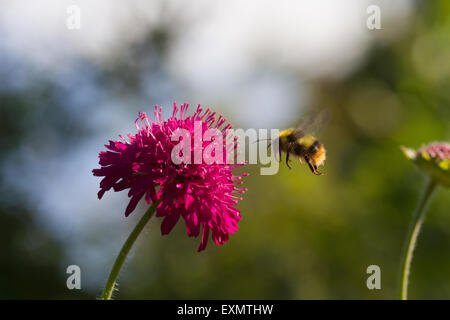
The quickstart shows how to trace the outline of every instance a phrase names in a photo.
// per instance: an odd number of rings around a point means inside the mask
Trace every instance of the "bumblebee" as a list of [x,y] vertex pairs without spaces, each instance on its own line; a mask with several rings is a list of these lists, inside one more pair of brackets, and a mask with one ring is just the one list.
[[318,167],[324,164],[326,157],[326,150],[322,143],[315,137],[311,134],[306,134],[306,132],[312,132],[315,126],[315,131],[318,131],[319,127],[323,127],[328,120],[330,115],[328,110],[324,110],[319,115],[310,116],[307,120],[302,122],[295,128],[291,128],[281,131],[278,138],[273,142],[279,144],[279,159],[281,159],[282,152],[286,152],[286,163],[289,169],[291,169],[289,162],[290,155],[297,157],[302,164],[304,164],[303,160],[307,163],[311,171],[316,175],[322,175],[326,173],[318,171]]

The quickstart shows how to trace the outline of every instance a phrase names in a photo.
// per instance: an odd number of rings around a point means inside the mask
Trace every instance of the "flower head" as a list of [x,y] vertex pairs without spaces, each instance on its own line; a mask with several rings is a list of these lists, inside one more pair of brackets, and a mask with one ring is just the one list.
[[[231,127],[222,116],[216,117],[216,113],[208,109],[204,111],[199,105],[193,116],[186,116],[188,104],[181,105],[180,109],[174,103],[173,114],[169,119],[162,119],[162,108],[155,107],[154,120],[149,119],[145,113],[141,112],[135,123],[138,132],[134,135],[128,134],[128,141],[121,136],[122,141],[109,141],[109,145],[104,145],[108,150],[99,154],[101,168],[92,170],[94,175],[104,177],[100,183],[99,199],[109,190],[119,191],[129,189],[128,194],[131,198],[125,212],[126,217],[135,209],[139,201],[144,197],[147,204],[159,202],[156,212],[156,217],[164,217],[161,227],[162,235],[169,234],[181,216],[185,222],[188,236],[197,237],[202,230],[202,239],[198,251],[205,249],[211,231],[214,242],[220,246],[228,241],[229,236],[238,230],[238,223],[241,218],[239,210],[235,207],[241,198],[235,195],[244,193],[246,189],[237,187],[242,184],[241,177],[248,174],[234,176],[231,170],[245,163],[239,163],[234,165],[226,163],[183,163],[175,164],[172,159],[172,151],[179,141],[174,141],[173,134],[181,129],[189,133],[191,137],[195,136],[195,130],[199,130],[201,135],[213,128],[225,137]],[[212,141],[201,141],[200,145],[192,143],[190,148],[191,156],[198,151],[204,152]],[[236,149],[237,141],[235,137],[229,145],[224,145],[225,152]]]
[[409,149],[411,148],[401,147],[401,149],[407,158],[414,162],[418,167],[444,186],[450,187],[450,144],[446,142],[437,142],[424,146],[423,146],[417,150]]

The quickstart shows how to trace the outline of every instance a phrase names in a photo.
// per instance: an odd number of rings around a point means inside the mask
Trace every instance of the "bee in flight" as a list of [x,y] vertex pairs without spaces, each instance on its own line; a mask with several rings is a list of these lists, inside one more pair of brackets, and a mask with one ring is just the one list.
[[326,124],[330,117],[330,111],[327,109],[315,115],[310,115],[309,117],[305,117],[296,128],[291,128],[281,131],[278,138],[273,141],[273,143],[278,143],[279,159],[281,159],[282,152],[286,152],[286,163],[289,169],[291,169],[289,162],[290,155],[291,156],[297,157],[302,164],[304,164],[303,159],[307,164],[312,172],[317,175],[322,175],[326,173],[318,171],[318,167],[324,164],[326,157],[326,150],[321,142],[314,136],[312,134],[316,132]]

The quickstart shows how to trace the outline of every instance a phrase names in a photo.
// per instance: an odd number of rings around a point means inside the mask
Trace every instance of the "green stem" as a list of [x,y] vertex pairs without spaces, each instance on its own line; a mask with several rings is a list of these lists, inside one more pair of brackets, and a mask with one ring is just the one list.
[[399,294],[401,300],[407,300],[408,279],[412,260],[413,253],[417,240],[420,230],[424,220],[426,211],[425,209],[427,205],[431,195],[437,185],[436,181],[431,178],[427,185],[411,220],[406,241],[404,246],[402,258],[401,273],[401,280]]
[[145,213],[131,233],[126,241],[122,247],[118,256],[117,257],[110,274],[102,294],[101,297],[102,300],[110,300],[115,286],[116,280],[119,274],[121,268],[131,248],[144,227],[153,215],[160,201],[152,204]]

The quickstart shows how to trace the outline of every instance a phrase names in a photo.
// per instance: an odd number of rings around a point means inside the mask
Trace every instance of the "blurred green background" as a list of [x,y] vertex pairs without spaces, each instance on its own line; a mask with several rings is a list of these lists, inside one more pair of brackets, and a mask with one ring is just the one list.
[[[324,107],[331,109],[332,119],[319,137],[328,150],[324,176],[318,177],[296,162],[291,171],[282,163],[278,175],[261,176],[257,165],[246,166],[245,186],[249,189],[239,205],[242,216],[238,231],[225,246],[217,247],[211,240],[203,253],[196,252],[200,239],[188,238],[181,220],[169,236],[160,237],[160,219],[152,219],[120,274],[118,299],[395,299],[400,255],[410,218],[424,184],[424,177],[400,152],[399,145],[418,148],[426,142],[450,140],[450,5],[449,1],[350,1],[343,3],[322,0],[312,4],[284,1],[277,4],[266,2],[194,2],[188,7],[180,1],[130,2],[126,8],[99,1],[40,1],[34,5],[21,0],[1,3],[0,44],[0,132],[1,153],[0,162],[0,299],[97,299],[118,251],[144,210],[144,204],[127,220],[122,216],[127,203],[126,194],[107,194],[101,202],[96,199],[99,180],[89,171],[97,166],[98,156],[107,140],[135,130],[133,123],[140,109],[152,113],[154,104],[163,105],[168,113],[174,101],[204,104],[227,116],[235,128],[285,128],[296,124],[305,112]],[[432,200],[413,261],[409,297],[415,299],[450,299],[450,191],[439,188]],[[82,290],[66,289],[66,268],[73,263],[82,267]],[[68,30],[65,25],[68,4],[80,5],[82,30]],[[366,289],[366,268],[373,264],[381,266],[381,290]],[[367,4],[380,5],[382,30],[367,30]]]

